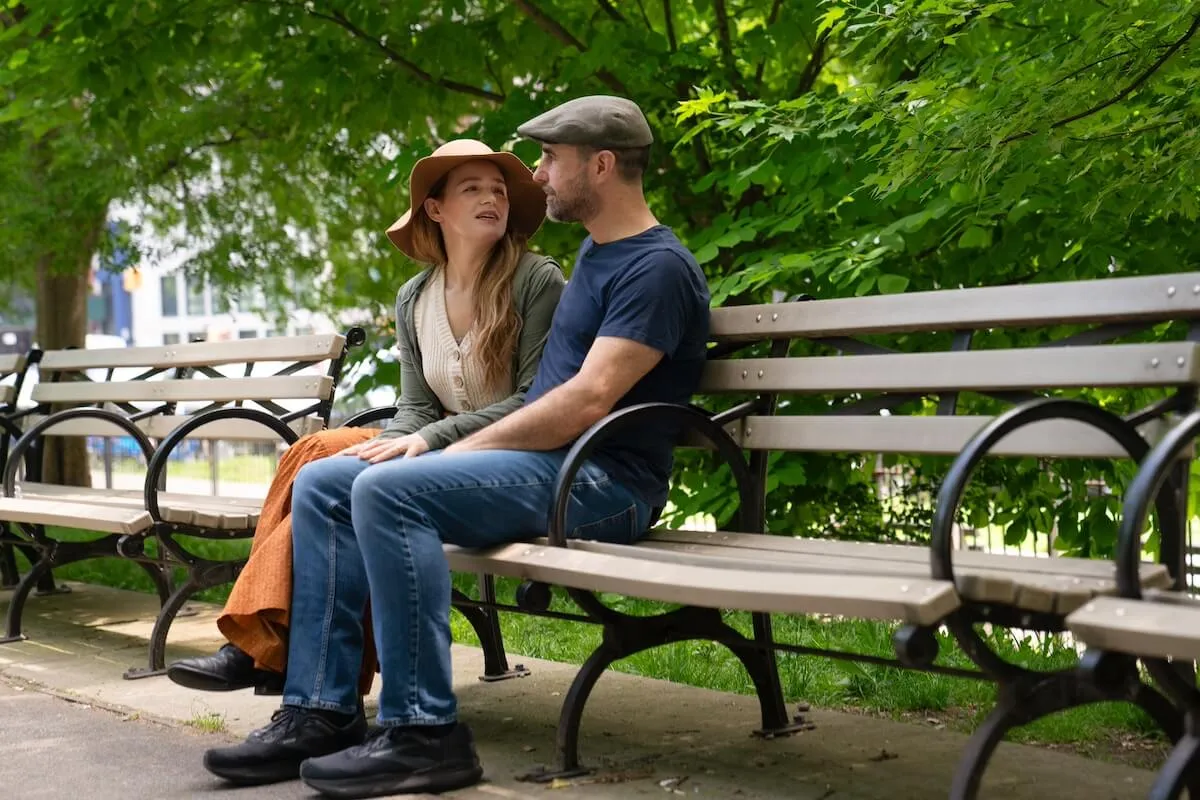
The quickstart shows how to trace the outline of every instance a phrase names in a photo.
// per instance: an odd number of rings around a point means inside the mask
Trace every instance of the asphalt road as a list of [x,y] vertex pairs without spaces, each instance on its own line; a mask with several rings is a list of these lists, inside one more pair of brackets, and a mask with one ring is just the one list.
[[252,800],[318,798],[298,782],[248,789],[231,789],[203,769],[201,759],[204,749],[225,743],[226,737],[126,718],[116,713],[0,682],[0,796],[8,800],[27,800],[88,798],[92,800],[133,800],[167,798],[207,798],[211,800]]

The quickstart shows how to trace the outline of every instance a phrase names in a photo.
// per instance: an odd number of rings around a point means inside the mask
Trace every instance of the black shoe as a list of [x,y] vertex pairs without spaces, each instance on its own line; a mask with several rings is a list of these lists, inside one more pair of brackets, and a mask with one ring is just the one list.
[[305,761],[299,772],[305,784],[324,795],[336,798],[363,798],[395,794],[444,792],[473,785],[481,779],[483,771],[468,727],[460,723],[444,736],[432,735],[416,727],[391,728],[383,729],[365,743],[334,754]]
[[195,690],[221,692],[256,687],[256,694],[281,694],[284,678],[282,674],[255,668],[254,661],[251,656],[232,644],[226,644],[215,655],[180,660],[172,663],[167,670],[168,678],[178,684]]
[[348,721],[339,724],[333,720],[346,715],[286,706],[275,712],[269,725],[253,732],[244,743],[235,746],[209,749],[204,755],[204,767],[214,774],[238,785],[259,785],[295,779],[299,776],[301,764],[309,758],[335,753],[366,741],[367,722],[361,710]]

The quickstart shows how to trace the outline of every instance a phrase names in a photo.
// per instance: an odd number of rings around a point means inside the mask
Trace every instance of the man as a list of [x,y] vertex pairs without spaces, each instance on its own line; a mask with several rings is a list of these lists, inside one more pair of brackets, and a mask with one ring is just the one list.
[[[543,185],[551,218],[582,223],[589,230],[554,318],[537,376],[523,408],[438,454],[368,465],[358,459],[330,459],[307,466],[297,478],[293,508],[293,547],[296,570],[287,677],[282,709],[242,745],[208,751],[204,762],[211,772],[238,783],[264,783],[297,777],[324,794],[347,798],[449,790],[477,783],[483,773],[468,728],[457,720],[450,661],[450,579],[442,543],[481,548],[545,533],[556,475],[571,442],[614,409],[649,401],[686,403],[699,383],[708,332],[708,289],[695,259],[647,207],[641,186],[653,135],[640,109],[627,99],[599,96],[570,101],[520,126],[519,133],[542,144],[542,160],[533,177]],[[645,531],[653,509],[666,503],[673,444],[668,431],[642,428],[599,450],[574,481],[567,528],[573,537],[630,543]],[[360,622],[368,587],[382,676],[378,734],[368,739],[356,683],[364,639]]]

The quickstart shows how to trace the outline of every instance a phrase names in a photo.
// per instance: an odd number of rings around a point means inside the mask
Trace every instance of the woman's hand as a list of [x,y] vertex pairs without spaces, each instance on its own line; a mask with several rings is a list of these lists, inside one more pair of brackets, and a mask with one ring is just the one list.
[[418,456],[429,450],[429,445],[419,434],[410,434],[402,437],[381,439],[377,438],[352,446],[340,451],[339,455],[356,456],[373,464],[384,462],[402,456],[407,458]]

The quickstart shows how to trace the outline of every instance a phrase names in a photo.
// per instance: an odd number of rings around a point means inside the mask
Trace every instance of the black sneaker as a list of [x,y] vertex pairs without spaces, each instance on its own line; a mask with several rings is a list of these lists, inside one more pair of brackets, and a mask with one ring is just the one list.
[[230,782],[241,785],[260,785],[295,779],[299,776],[301,764],[308,758],[335,753],[366,741],[367,722],[361,710],[347,722],[340,724],[334,720],[344,716],[329,712],[285,706],[274,713],[270,724],[251,733],[245,742],[234,746],[210,749],[204,755],[204,766],[212,773]]
[[458,723],[449,733],[439,736],[415,727],[386,728],[380,731],[365,743],[334,754],[305,761],[300,770],[301,779],[305,784],[324,795],[336,798],[365,798],[385,795],[415,793],[437,793],[471,786],[481,779],[483,771],[468,726]]

